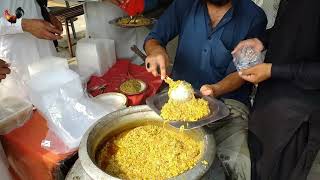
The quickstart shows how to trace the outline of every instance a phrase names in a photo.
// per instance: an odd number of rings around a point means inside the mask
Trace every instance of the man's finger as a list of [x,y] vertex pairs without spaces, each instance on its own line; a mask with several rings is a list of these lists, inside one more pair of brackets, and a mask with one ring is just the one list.
[[5,61],[0,59],[0,65],[3,65],[7,64]]
[[205,90],[201,91],[201,92],[204,96],[208,96],[213,94],[213,93],[212,89],[209,89]]
[[154,75],[153,76],[157,77],[159,75],[157,71],[156,70],[152,70],[152,72],[150,72]]
[[55,35],[47,31],[45,33],[44,31],[43,37],[44,35],[44,39],[49,40],[55,40]]
[[61,22],[57,19],[56,20],[55,26],[61,33],[59,34],[62,34],[63,30],[63,27]]
[[242,75],[241,78],[249,82],[254,83],[255,83],[255,76],[253,75]]
[[11,72],[12,71],[8,68],[0,68],[0,73],[1,75],[6,74],[10,74]]
[[211,88],[207,85],[203,85],[200,89],[200,93],[201,91],[202,95],[207,96],[211,95],[212,93],[213,95],[213,92]]
[[204,91],[208,89],[208,86],[207,85],[203,85],[200,89],[200,91]]
[[46,31],[44,35],[47,40],[55,40],[62,39],[62,36],[56,35],[52,33],[47,31],[47,33]]
[[157,68],[157,64],[155,63],[153,62],[155,61],[151,61],[150,63],[149,61],[149,66],[150,66],[147,70],[147,71],[152,73],[154,76],[158,76]]
[[46,25],[46,29],[50,32],[54,34],[61,34],[61,31],[51,24],[47,26]]
[[249,78],[250,80],[249,76],[251,75],[240,75],[240,77],[246,81],[249,81],[250,83]]
[[251,75],[253,74],[253,68],[248,68],[250,69],[244,69],[239,72],[239,74],[240,76]]
[[152,75],[153,73],[153,76],[157,77],[159,75],[157,70],[157,66],[155,64],[155,68],[152,68],[151,71]]
[[5,76],[7,75],[3,74],[1,75],[0,76],[0,80],[5,79],[7,77]]
[[245,42],[243,41],[239,43],[234,49],[231,53],[232,54],[234,54],[239,51],[245,46]]
[[156,61],[152,61],[151,63],[150,61],[150,69],[149,67],[150,72],[154,75],[152,76],[156,76],[155,77],[159,75],[158,73],[158,69],[157,71],[158,67],[157,63],[154,62]]
[[[59,30],[61,35],[63,33],[63,27],[62,24],[60,22],[58,22],[55,24],[55,28]],[[58,21],[58,20],[57,20]]]
[[160,63],[160,69],[161,79],[164,80],[166,76],[166,67],[165,63]]

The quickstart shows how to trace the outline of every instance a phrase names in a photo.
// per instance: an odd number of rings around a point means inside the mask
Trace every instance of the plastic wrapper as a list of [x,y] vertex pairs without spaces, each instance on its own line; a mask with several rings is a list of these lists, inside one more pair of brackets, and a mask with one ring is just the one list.
[[11,64],[10,66],[11,72],[9,75],[7,75],[6,79],[2,80],[0,84],[0,99],[2,99],[8,97],[17,97],[28,101],[28,95],[26,89],[25,83],[28,79],[29,81],[29,76],[28,72],[26,72],[22,71],[22,69]]
[[[57,153],[66,153],[75,150],[79,144],[82,136],[92,124],[105,115],[112,111],[105,108],[103,108],[98,104],[94,102],[84,93],[79,75],[70,70],[60,69],[61,70],[47,71],[37,73],[28,84],[30,97],[31,101],[43,115],[47,120],[49,131],[46,139],[42,143],[42,147],[49,149]],[[62,140],[64,144],[55,144],[58,142],[57,137]]]
[[2,135],[6,134],[10,132],[16,128],[21,127],[25,122],[31,118],[33,108],[32,104],[28,103],[28,102],[18,98],[14,97],[6,97],[8,98],[1,99],[0,102],[0,135]]
[[59,69],[63,68],[67,69],[69,68],[68,65],[67,59],[57,57],[49,56],[41,59],[41,61],[33,63],[28,66],[29,75],[32,76],[40,72],[47,71],[48,69],[52,70],[53,69]]
[[81,73],[78,66],[78,64],[70,64],[69,66],[70,70],[71,70],[77,73],[78,74],[79,74],[83,87],[86,88],[88,82],[92,76],[97,75],[96,73],[95,75],[95,70],[93,69],[87,68],[86,70],[82,70]]
[[46,57],[44,57],[37,61],[22,61],[22,62],[18,60],[14,61],[5,59],[5,58],[0,58],[0,59],[4,59],[10,64],[11,73],[7,76],[7,78],[1,81],[0,86],[0,99],[7,97],[16,97],[29,101],[26,82],[30,81],[31,75],[35,74],[42,71],[55,69],[58,68],[65,67],[63,68],[68,68],[67,60],[66,59],[50,56]]
[[[42,141],[41,146],[52,151],[59,154],[62,153],[66,153],[74,150],[78,148],[82,136],[91,125],[99,119],[105,115],[109,113],[109,111],[105,109],[91,101],[87,98],[74,99],[70,98],[64,96],[56,99],[54,103],[45,107],[48,108],[44,114],[48,121],[48,126],[49,130],[46,139]],[[61,145],[61,139],[65,143]]]
[[115,45],[114,40],[100,38],[98,39],[91,38],[89,39],[81,39],[81,40],[77,42],[77,47],[76,54],[78,65],[79,70],[79,74],[85,74],[88,72],[88,68],[90,71],[94,70],[93,72],[98,75],[101,76],[109,69],[115,64],[116,60]]
[[256,65],[263,63],[264,59],[263,53],[257,52],[252,48],[250,47],[244,47],[239,51],[234,54],[233,55],[233,61],[238,71],[245,69],[247,69]]

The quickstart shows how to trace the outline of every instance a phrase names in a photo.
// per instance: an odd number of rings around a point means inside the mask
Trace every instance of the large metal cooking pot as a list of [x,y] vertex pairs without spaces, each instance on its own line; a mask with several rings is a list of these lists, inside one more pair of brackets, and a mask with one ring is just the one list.
[[[160,116],[159,116],[147,106],[137,106],[133,107],[130,107],[110,114],[104,117],[94,124],[86,133],[82,138],[79,150],[79,157],[81,165],[88,176],[95,180],[119,179],[109,175],[100,169],[97,165],[96,160],[96,156],[99,151],[100,146],[109,138],[114,135],[125,130],[133,128],[147,123],[154,122],[162,123],[163,121]],[[208,134],[205,129],[201,128],[193,130],[185,130],[184,132],[200,141],[204,142],[202,157],[196,165],[196,166],[180,175],[172,178],[173,179],[199,179],[207,172],[211,165],[215,157],[216,150],[214,138],[212,134]],[[206,160],[209,163],[206,165],[201,161]],[[171,128],[175,131],[180,131],[172,127]]]

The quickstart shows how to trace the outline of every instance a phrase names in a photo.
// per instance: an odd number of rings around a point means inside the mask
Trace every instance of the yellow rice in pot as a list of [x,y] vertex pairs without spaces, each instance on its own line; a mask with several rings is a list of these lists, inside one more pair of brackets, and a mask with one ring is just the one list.
[[201,151],[204,143],[196,141],[184,133],[175,132],[156,125],[144,125],[124,132],[109,140],[102,150],[98,158],[98,165],[110,175],[123,179],[167,179],[178,175],[194,167],[201,157]]

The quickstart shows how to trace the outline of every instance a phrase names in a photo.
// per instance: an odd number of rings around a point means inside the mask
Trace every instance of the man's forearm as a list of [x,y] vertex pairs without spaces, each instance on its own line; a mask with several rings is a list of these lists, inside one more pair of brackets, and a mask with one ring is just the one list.
[[235,73],[230,74],[224,78],[224,79],[219,82],[215,84],[214,83],[215,88],[216,96],[221,96],[225,94],[227,94],[236,90],[240,88],[245,82],[239,75],[238,72],[233,72]]

